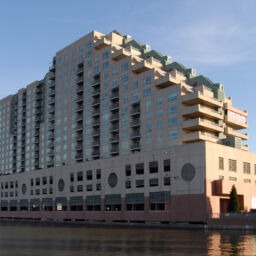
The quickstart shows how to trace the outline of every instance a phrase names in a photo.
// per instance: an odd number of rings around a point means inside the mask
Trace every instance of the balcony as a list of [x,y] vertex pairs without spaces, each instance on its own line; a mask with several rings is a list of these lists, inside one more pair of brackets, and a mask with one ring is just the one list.
[[78,114],[78,116],[77,114],[75,120],[78,121],[84,120],[83,119],[83,115],[82,114]]
[[139,142],[135,142],[131,144],[130,149],[133,150],[140,150],[140,143]]
[[131,56],[131,52],[123,48],[119,50],[118,50],[113,53],[112,54],[111,56],[113,61],[118,61],[124,58]]
[[93,117],[100,115],[100,108],[96,108],[98,109],[94,109],[92,112],[92,116],[95,116]]
[[75,149],[78,151],[84,150],[83,149],[83,143],[80,143],[76,145]]
[[117,146],[113,146],[111,149],[111,154],[118,154],[119,152],[119,147]]
[[78,85],[76,88],[76,93],[81,93],[85,90],[84,89],[83,85]]
[[79,85],[83,84],[84,79],[82,78],[84,77],[77,77],[76,82],[77,85]]
[[75,98],[76,103],[77,102],[79,102],[83,101],[83,96],[79,96]]
[[92,151],[92,156],[94,157],[98,157],[100,154],[100,150],[98,149],[96,149]]
[[55,104],[55,100],[56,99],[52,98],[48,100],[48,104],[51,105]]
[[133,65],[132,68],[132,72],[136,74],[139,74],[154,68],[154,66],[149,62],[145,60],[142,61]]
[[118,135],[114,135],[110,138],[110,142],[113,143],[118,143],[119,141],[119,136]]
[[102,37],[104,38],[98,40],[94,45],[95,50],[98,50],[104,48],[102,47],[106,47],[106,46],[111,44],[111,41],[109,40],[105,37]]
[[49,89],[48,92],[49,97],[50,96],[54,96],[55,94],[55,90],[53,89]]
[[52,134],[48,134],[47,139],[50,140],[54,139],[54,133],[50,133]]
[[182,103],[186,105],[194,105],[199,104],[212,107],[222,107],[223,103],[217,99],[206,95],[205,93],[199,91],[195,91],[197,92],[190,93],[186,95],[182,96]]
[[47,152],[47,156],[54,156],[54,150],[48,150]]
[[100,93],[100,88],[95,89],[97,88],[95,88],[92,93],[93,98],[94,97],[99,95]]
[[198,105],[186,106],[184,106],[182,113],[183,116],[186,117],[194,118],[197,117],[204,117],[217,120],[223,120],[223,114],[215,110],[208,107],[203,106],[199,104]]
[[55,117],[54,115],[48,115],[48,121],[52,121],[56,118]]
[[54,148],[54,143],[52,142],[48,142],[47,145],[48,148]]
[[56,68],[55,64],[54,63],[53,65],[49,66],[49,70],[50,72],[54,72]]
[[112,92],[112,94],[110,96],[110,100],[115,101],[113,100],[118,100],[119,98],[119,93],[117,90],[116,92]]
[[130,126],[133,127],[140,126],[140,119],[138,118],[136,119],[135,119],[130,122]]
[[80,124],[76,125],[76,131],[84,130],[83,129],[83,124]]
[[84,108],[83,105],[80,105],[76,107],[76,112],[79,112],[83,111]]
[[140,138],[141,135],[139,130],[135,130],[137,131],[133,131],[130,135],[131,140],[132,139],[136,139]]
[[132,116],[137,115],[141,114],[140,113],[140,108],[133,108],[130,113]]
[[194,119],[190,119],[183,121],[183,125],[182,126],[184,130],[196,131],[200,130],[214,132],[222,132],[224,131],[223,127],[222,127],[215,123],[205,119],[201,118],[196,118]]
[[92,134],[93,137],[96,137],[100,135],[100,129],[94,129],[93,133]]
[[247,133],[245,133],[239,132],[229,127],[226,127],[225,129],[225,133],[227,136],[228,137],[237,137],[242,139],[243,140],[248,140],[248,136],[249,137]]
[[51,88],[55,86],[55,82],[51,80],[48,82],[49,88]]
[[154,84],[156,87],[161,89],[169,86],[176,85],[180,83],[177,79],[170,74],[167,74],[167,75],[155,80],[154,83]]
[[96,106],[100,104],[100,99],[98,98],[99,99],[94,99],[92,103],[92,106]]
[[82,141],[83,139],[83,134],[79,134],[81,133],[77,134],[75,138],[77,142],[78,141]]
[[119,130],[119,124],[118,123],[113,125],[110,127],[110,132],[115,132]]
[[54,130],[54,125],[53,124],[49,124],[48,127],[48,129],[49,131]]
[[100,84],[100,78],[96,78],[98,79],[94,79],[91,84],[92,87],[94,87]]
[[78,67],[76,73],[77,75],[81,75],[84,71],[84,67],[82,66],[80,67]]
[[50,72],[48,76],[49,80],[55,80],[55,73],[54,72]]
[[210,141],[216,143],[219,139],[219,138],[211,134],[204,132],[200,131],[196,131],[196,132],[185,133],[183,136],[183,143],[189,143],[203,140],[204,141]]
[[110,116],[110,121],[114,121],[119,120],[119,114],[117,113],[113,114]]
[[229,126],[235,129],[236,130],[240,129],[244,129],[248,128],[248,123],[246,121],[245,117],[238,114],[232,112],[232,115],[231,112],[228,112],[224,119],[225,123]]
[[79,161],[83,160],[83,154],[76,154],[75,157],[76,160]]
[[101,140],[97,139],[93,141],[92,146],[95,147],[99,147],[100,145],[100,141]]
[[110,107],[110,110],[113,110],[111,111],[119,109],[119,104],[117,101],[116,103],[112,103]]
[[94,126],[100,126],[100,119],[97,119],[92,122],[92,126],[96,127]]

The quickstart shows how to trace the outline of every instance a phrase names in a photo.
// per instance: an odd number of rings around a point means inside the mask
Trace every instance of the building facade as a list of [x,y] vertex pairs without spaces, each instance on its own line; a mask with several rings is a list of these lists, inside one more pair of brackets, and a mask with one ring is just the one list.
[[232,99],[225,96],[223,84],[216,83],[177,62],[172,62],[171,57],[162,54],[134,40],[129,36],[114,31],[107,35],[94,31],[56,53],[44,79],[32,83],[15,94],[0,100],[0,182],[1,188],[0,203],[0,217],[108,221],[142,221],[171,222],[175,221],[206,222],[209,215],[227,212],[229,192],[233,183],[237,187],[242,211],[256,208],[256,155],[250,152],[247,145],[248,135],[244,131],[247,127],[247,111],[241,110],[232,105]]

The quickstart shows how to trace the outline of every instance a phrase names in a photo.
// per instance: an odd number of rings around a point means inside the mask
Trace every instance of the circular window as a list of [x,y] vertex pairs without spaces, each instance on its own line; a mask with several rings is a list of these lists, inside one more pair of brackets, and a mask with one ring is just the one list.
[[181,173],[182,179],[189,182],[190,181],[192,181],[194,179],[196,171],[194,166],[192,164],[188,163],[186,163],[182,168]]
[[108,182],[109,186],[113,188],[113,186],[114,188],[117,184],[118,179],[116,173],[111,173],[108,178]]
[[61,192],[64,190],[65,184],[63,179],[60,179],[58,182],[58,190]]
[[27,190],[26,184],[22,184],[22,189],[21,187],[22,193],[23,194],[25,194]]

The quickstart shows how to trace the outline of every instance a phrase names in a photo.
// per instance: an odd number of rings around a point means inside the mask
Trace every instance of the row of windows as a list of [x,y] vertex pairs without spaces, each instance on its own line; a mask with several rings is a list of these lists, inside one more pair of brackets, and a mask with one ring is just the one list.
[[[237,172],[237,160],[232,159],[228,159],[228,170],[230,171]],[[251,174],[251,166],[252,164],[248,162],[243,162],[243,173],[247,174]],[[224,159],[223,157],[219,157],[219,168],[220,170],[224,170],[225,168],[224,163]],[[256,176],[256,164],[254,164],[254,173]]]

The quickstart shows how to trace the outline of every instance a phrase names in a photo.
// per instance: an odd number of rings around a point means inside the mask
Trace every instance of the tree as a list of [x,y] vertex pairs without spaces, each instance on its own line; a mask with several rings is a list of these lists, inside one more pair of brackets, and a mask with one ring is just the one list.
[[228,211],[228,212],[233,213],[235,213],[240,212],[240,208],[239,199],[237,193],[237,191],[235,185],[233,185],[231,189],[229,202]]

